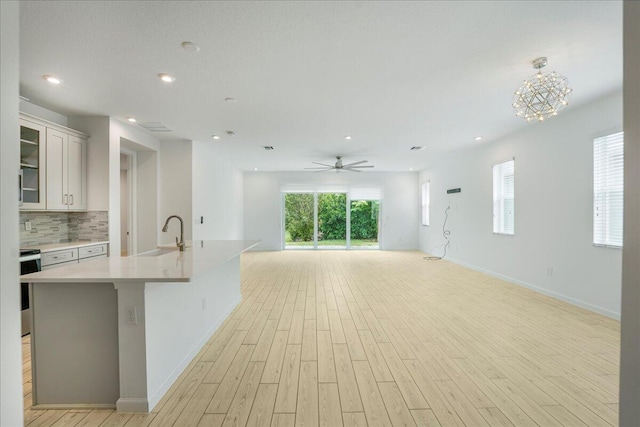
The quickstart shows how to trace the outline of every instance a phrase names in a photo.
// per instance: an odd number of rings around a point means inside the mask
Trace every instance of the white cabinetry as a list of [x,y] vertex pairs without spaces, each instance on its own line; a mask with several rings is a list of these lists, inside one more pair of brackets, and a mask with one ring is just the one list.
[[43,271],[71,264],[78,264],[78,248],[69,248],[66,249],[43,253],[41,255],[41,268]]
[[86,140],[82,139],[75,135],[68,134],[55,129],[47,128],[47,135],[47,210],[86,210]]
[[103,244],[99,245],[89,246],[79,248],[78,257],[80,263],[87,261],[94,260],[100,258],[106,258],[108,255],[108,248],[107,244]]
[[45,252],[42,253],[41,258],[41,269],[44,271],[54,268],[65,266],[72,264],[76,264],[100,258],[106,258],[108,255],[108,244],[104,243],[102,244],[78,247],[71,247],[63,249]]
[[53,123],[25,113],[20,113],[20,173],[21,181],[20,192],[21,200],[20,209],[24,210],[85,211],[87,207],[87,135],[69,128]]
[[45,194],[46,176],[45,168],[46,164],[46,152],[45,148],[46,128],[45,126],[20,118],[20,208],[26,210],[42,210],[46,208],[46,198]]

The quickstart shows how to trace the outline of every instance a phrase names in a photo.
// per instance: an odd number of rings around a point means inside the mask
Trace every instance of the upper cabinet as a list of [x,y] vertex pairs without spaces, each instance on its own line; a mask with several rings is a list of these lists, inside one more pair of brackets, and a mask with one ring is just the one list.
[[21,186],[22,202],[21,209],[26,210],[83,211],[87,209],[87,136],[74,130],[35,118],[25,114],[21,114],[21,171],[22,181]]
[[77,137],[54,129],[47,129],[47,146],[46,150],[47,164],[46,174],[47,178],[47,210],[86,210],[86,140]]
[[46,209],[46,203],[45,188],[46,180],[46,151],[45,147],[46,135],[46,127],[26,120],[20,119],[20,193],[21,209]]

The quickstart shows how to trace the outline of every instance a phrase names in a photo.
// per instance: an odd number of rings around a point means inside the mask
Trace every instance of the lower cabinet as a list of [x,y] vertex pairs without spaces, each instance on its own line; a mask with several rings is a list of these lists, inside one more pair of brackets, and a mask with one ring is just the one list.
[[41,268],[43,271],[55,268],[76,264],[101,258],[106,258],[108,255],[108,244],[102,244],[64,249],[42,253],[41,258]]
[[70,248],[68,249],[58,250],[41,254],[41,270],[48,270],[54,268],[65,266],[71,264],[78,264],[78,248]]
[[80,263],[93,260],[100,258],[106,258],[108,255],[108,249],[106,244],[100,245],[83,247],[79,248],[78,258]]

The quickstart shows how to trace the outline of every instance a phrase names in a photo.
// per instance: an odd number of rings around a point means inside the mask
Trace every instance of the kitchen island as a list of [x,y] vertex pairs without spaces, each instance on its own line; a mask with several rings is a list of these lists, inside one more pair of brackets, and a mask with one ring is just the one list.
[[132,257],[102,259],[22,276],[31,286],[32,330],[31,342],[34,408],[116,407],[119,412],[150,412],[186,367],[241,300],[240,285],[240,254],[256,245],[258,241],[193,241],[183,253],[174,248],[164,247]]

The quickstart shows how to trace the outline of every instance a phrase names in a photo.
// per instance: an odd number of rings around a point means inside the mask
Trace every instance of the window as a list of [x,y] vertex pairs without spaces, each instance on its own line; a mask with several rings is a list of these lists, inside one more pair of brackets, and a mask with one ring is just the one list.
[[421,214],[422,221],[422,225],[427,226],[429,225],[430,221],[429,209],[430,209],[430,182],[426,182],[422,184],[422,216]]
[[593,244],[617,247],[622,247],[623,241],[623,162],[624,158],[623,145],[623,132],[594,139],[594,185]]
[[499,234],[514,235],[515,214],[514,197],[514,160],[510,160],[493,166],[493,232]]

